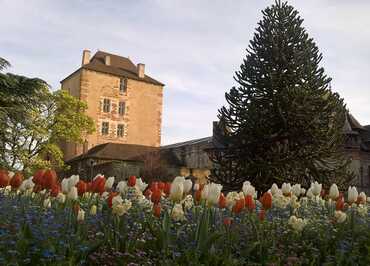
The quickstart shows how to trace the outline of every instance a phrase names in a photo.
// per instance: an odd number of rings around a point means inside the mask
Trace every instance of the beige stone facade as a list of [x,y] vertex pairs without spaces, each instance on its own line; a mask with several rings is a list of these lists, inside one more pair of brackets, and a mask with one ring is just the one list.
[[85,144],[66,143],[62,144],[62,147],[66,161],[85,152],[95,146],[104,143],[113,143],[132,144],[159,147],[161,142],[162,101],[163,95],[163,84],[149,77],[144,74],[144,65],[140,64],[136,67],[129,59],[98,51],[91,60],[87,60],[84,51],[83,66],[61,82],[63,89],[68,90],[70,94],[86,102],[88,107],[87,113],[95,122],[96,131],[92,134],[85,137]]

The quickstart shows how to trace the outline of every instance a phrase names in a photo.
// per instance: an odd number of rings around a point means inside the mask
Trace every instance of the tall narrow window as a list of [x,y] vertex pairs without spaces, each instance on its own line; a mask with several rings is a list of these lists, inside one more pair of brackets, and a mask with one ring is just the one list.
[[117,137],[123,137],[124,135],[124,125],[122,124],[118,124],[117,129]]
[[108,135],[109,131],[109,122],[102,122],[102,126],[101,131],[102,135]]
[[119,102],[119,111],[118,109],[119,115],[123,116],[121,115],[124,115],[125,111],[125,102]]
[[110,112],[110,99],[104,99],[103,104],[103,112]]
[[121,78],[120,81],[120,93],[122,94],[126,93],[127,89],[127,79],[123,78]]

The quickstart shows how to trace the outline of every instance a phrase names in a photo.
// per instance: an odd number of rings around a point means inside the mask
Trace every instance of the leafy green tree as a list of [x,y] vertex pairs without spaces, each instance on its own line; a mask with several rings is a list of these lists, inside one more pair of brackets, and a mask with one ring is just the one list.
[[244,181],[249,180],[261,190],[267,189],[275,182],[279,184],[283,182],[298,182],[308,186],[312,179],[326,184],[335,180],[340,183],[347,181],[353,177],[347,169],[349,162],[344,156],[342,149],[344,140],[343,129],[345,120],[346,108],[340,96],[329,89],[330,79],[320,65],[322,55],[313,40],[302,26],[303,20],[295,9],[285,2],[276,1],[275,4],[262,11],[263,16],[247,49],[247,54],[235,78],[238,85],[225,94],[228,105],[219,110],[219,126],[215,132],[215,141],[219,143],[218,147],[210,152],[211,158],[217,164],[211,178],[222,183],[225,187],[231,189],[239,188]]
[[[84,134],[88,134],[94,131],[94,124],[92,119],[84,113],[87,108],[87,104],[70,95],[67,91],[61,90],[52,93],[47,83],[40,79],[21,76],[8,73],[0,73],[0,166],[8,169],[30,171],[35,168],[44,167],[55,167],[60,168],[64,166],[63,159],[63,154],[58,144],[64,141],[73,142],[82,142]],[[5,67],[10,65],[4,60],[0,60],[0,63]]]

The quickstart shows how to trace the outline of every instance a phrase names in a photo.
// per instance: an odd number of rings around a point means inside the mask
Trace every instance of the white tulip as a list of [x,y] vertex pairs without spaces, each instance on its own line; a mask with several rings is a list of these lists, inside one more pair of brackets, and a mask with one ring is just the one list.
[[58,193],[57,198],[57,200],[58,202],[63,204],[65,202],[66,198],[65,194],[61,193]]
[[97,206],[96,205],[92,205],[90,209],[90,215],[94,215],[92,216],[96,215],[97,211]]
[[339,196],[339,190],[336,184],[335,183],[331,185],[329,192],[329,196],[332,200],[336,200]]
[[72,188],[73,186],[74,188],[79,181],[79,176],[77,175],[72,175],[69,179],[68,185],[69,189],[69,192]]
[[122,194],[123,194],[127,191],[128,187],[127,185],[127,181],[120,181],[117,185],[117,190]]
[[191,189],[193,184],[191,180],[190,179],[186,179],[183,184],[184,188],[184,194],[188,194],[189,193]]
[[297,217],[293,215],[293,216],[290,217],[288,223],[295,231],[300,232],[302,231],[307,222],[305,222],[307,221],[301,218],[297,218]]
[[112,187],[114,183],[115,179],[115,177],[110,177],[106,180],[105,185],[105,190],[110,190]]
[[171,185],[169,198],[173,201],[178,202],[180,202],[181,201],[183,197],[184,189],[183,181],[178,179],[176,182],[176,177],[174,181]]
[[255,192],[256,192],[254,187],[253,187],[249,181],[245,181],[243,184],[242,190],[245,196],[249,195],[253,197],[255,196]]
[[81,209],[78,211],[77,220],[77,221],[82,222],[80,221],[84,221],[85,217],[85,211]]
[[185,220],[185,217],[182,205],[180,204],[175,204],[172,210],[171,215],[172,219],[175,221],[181,221]]
[[219,201],[220,193],[221,195],[222,185],[214,183],[210,183],[210,184],[206,186],[208,186],[208,190],[207,201],[210,205],[217,205]]
[[341,211],[335,211],[335,212],[334,216],[336,220],[338,223],[342,223],[346,220],[347,216],[346,213],[345,213]]
[[310,199],[314,198],[314,195],[312,191],[312,188],[309,188],[306,193],[306,196]]
[[283,183],[282,186],[281,190],[282,190],[283,195],[287,196],[290,195],[291,191],[291,184],[289,183]]
[[355,186],[351,187],[351,185],[348,189],[348,202],[351,204],[357,201],[358,195],[358,194],[357,190]]
[[363,192],[361,192],[358,197],[358,200],[360,204],[365,204],[367,200],[367,197],[365,193]]
[[102,193],[101,198],[104,200],[108,199],[109,195],[109,192],[106,191]]
[[297,197],[299,197],[301,193],[301,186],[300,184],[296,184],[292,186],[292,190],[293,194]]
[[201,192],[201,199],[202,199],[206,200],[208,197],[209,188],[209,184],[206,184],[203,188]]
[[143,182],[141,178],[137,178],[136,180],[136,184],[135,186],[142,192],[145,190],[148,185],[147,183]]
[[322,184],[320,184],[316,181],[313,183],[311,183],[312,194],[315,196],[319,196],[321,192],[322,188]]
[[61,187],[62,191],[64,194],[68,194],[69,190],[69,180],[68,178],[64,178],[61,183]]
[[67,199],[76,200],[78,199],[78,192],[76,187],[72,187],[68,193],[67,197],[69,198]]
[[118,195],[112,198],[112,206],[114,207],[115,205],[122,204],[123,202],[123,200],[121,196],[119,195]]
[[229,209],[231,209],[234,205],[237,200],[239,200],[239,193],[235,191],[231,191],[233,192],[229,192],[226,196],[226,204]]
[[118,216],[122,216],[123,214],[127,213],[129,209],[130,209],[132,205],[131,201],[126,199],[123,203],[118,204],[114,205],[112,209],[112,213],[118,215]]
[[271,188],[270,191],[270,193],[274,196],[276,194],[278,194],[280,189],[278,188],[277,184],[274,183]]
[[44,208],[51,208],[51,202],[50,198],[48,198],[44,200],[43,204]]

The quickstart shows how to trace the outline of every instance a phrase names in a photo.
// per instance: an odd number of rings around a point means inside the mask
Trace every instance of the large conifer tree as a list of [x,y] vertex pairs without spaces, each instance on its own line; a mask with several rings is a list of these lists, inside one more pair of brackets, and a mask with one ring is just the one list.
[[210,152],[211,157],[217,166],[212,175],[213,180],[223,183],[226,188],[232,189],[239,188],[245,180],[249,180],[260,189],[267,189],[274,182],[281,184],[283,182],[299,182],[307,186],[312,179],[328,184],[335,179],[339,183],[349,179],[350,175],[347,171],[348,160],[344,156],[342,151],[344,138],[343,131],[346,110],[342,99],[329,88],[330,79],[320,65],[322,56],[313,40],[302,26],[303,20],[295,9],[285,2],[276,1],[274,5],[263,10],[263,18],[259,23],[253,38],[250,42],[245,59],[235,77],[238,85],[225,94],[228,105],[219,110],[219,128],[214,133],[215,141],[222,145]]

